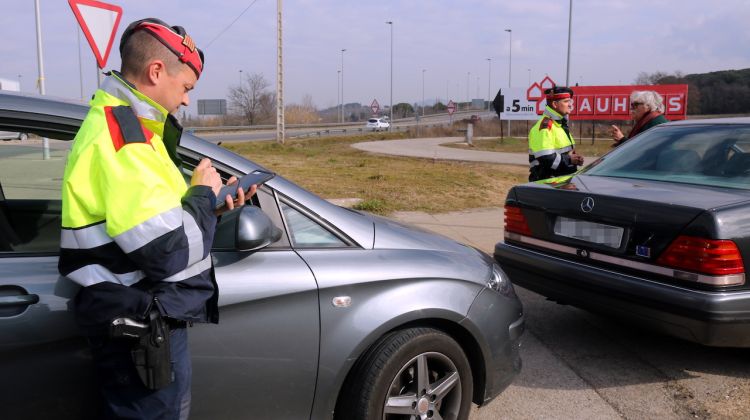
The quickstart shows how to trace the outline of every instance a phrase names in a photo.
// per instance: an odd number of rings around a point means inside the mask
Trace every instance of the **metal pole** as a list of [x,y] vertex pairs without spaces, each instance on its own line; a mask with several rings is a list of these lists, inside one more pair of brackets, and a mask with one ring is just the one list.
[[19,91],[22,91],[21,81],[22,75],[20,74],[18,74],[19,87]]
[[341,97],[340,93],[340,89],[341,85],[340,82],[341,70],[337,70],[337,117],[335,121],[340,122]]
[[488,64],[488,100],[487,111],[490,112],[491,110],[491,100],[492,102],[491,93],[491,64],[492,60],[491,58],[487,58]]
[[569,86],[570,59],[571,41],[572,17],[572,8],[573,0],[569,0],[569,20],[568,35],[567,54],[566,77],[566,86]]
[[345,109],[344,98],[344,53],[347,49],[341,49],[341,123],[345,122],[345,112],[344,107]]
[[242,76],[243,70],[241,69],[238,71],[239,75],[239,87],[242,88]]
[[[36,24],[37,46],[38,72],[38,78],[39,92],[42,96],[46,94],[45,88],[44,67],[43,62],[42,41],[41,24],[40,13],[39,0],[35,0],[35,14]],[[49,139],[43,136],[43,159],[47,161],[50,157],[49,144]]]
[[421,105],[422,109],[422,117],[424,117],[425,113],[425,75],[426,69],[422,69],[422,101]]
[[393,131],[393,122],[394,124],[393,117],[393,21],[387,21],[386,24],[390,25],[390,58],[390,108],[389,106],[390,114],[390,118],[389,131]]
[[[508,93],[510,94],[511,83],[512,57],[512,29],[506,29],[505,31],[509,33],[509,70],[508,83],[509,91]],[[508,137],[511,137],[511,121],[512,120],[508,119]]]
[[83,87],[82,64],[82,57],[80,45],[80,37],[81,29],[77,27],[77,38],[78,50],[79,72],[79,81],[80,93],[80,97],[83,102],[84,99]]
[[467,72],[467,80],[466,91],[467,109],[470,102],[470,78],[471,72]]
[[277,113],[276,142],[280,144],[285,144],[285,119],[283,95],[283,46],[282,13],[282,0],[277,0]]

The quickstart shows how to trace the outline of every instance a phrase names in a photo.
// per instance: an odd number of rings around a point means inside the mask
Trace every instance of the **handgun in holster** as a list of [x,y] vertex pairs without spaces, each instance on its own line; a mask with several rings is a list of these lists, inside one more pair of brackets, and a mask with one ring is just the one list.
[[110,328],[110,336],[117,338],[122,337],[133,338],[137,340],[130,352],[137,372],[144,385],[148,388],[154,390],[161,389],[171,384],[174,379],[171,362],[169,331],[169,327],[156,307],[149,311],[148,318],[142,323],[129,318],[118,318],[112,321]]

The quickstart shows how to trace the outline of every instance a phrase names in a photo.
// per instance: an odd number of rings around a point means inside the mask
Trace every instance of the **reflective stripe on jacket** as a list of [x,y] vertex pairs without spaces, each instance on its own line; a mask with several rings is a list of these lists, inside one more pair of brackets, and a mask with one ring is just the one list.
[[572,173],[577,170],[577,166],[570,163],[568,153],[574,149],[575,142],[572,137],[561,125],[563,117],[547,105],[542,117],[534,125],[529,132],[528,138],[529,148],[530,180],[534,181]]
[[157,297],[163,314],[179,320],[204,322],[217,320],[216,302],[217,296],[210,253],[216,221],[213,211],[216,198],[212,190],[205,186],[188,187],[178,165],[176,149],[182,129],[165,109],[138,91],[118,74],[114,73],[107,77],[90,103],[91,108],[75,138],[66,166],[62,189],[62,231],[59,267],[61,273],[83,287],[76,300],[76,315],[83,326],[99,327],[120,316],[141,317]]

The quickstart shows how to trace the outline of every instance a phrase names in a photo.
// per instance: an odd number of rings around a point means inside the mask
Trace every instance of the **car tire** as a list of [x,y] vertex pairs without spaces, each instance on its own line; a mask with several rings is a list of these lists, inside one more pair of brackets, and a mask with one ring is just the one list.
[[337,419],[373,419],[384,420],[433,418],[434,413],[444,420],[465,420],[469,417],[473,388],[472,372],[467,357],[459,344],[447,334],[431,328],[411,328],[394,332],[384,337],[360,359],[338,404]]
[[19,137],[19,140],[22,141],[26,141],[28,139],[28,135],[25,133],[21,133]]

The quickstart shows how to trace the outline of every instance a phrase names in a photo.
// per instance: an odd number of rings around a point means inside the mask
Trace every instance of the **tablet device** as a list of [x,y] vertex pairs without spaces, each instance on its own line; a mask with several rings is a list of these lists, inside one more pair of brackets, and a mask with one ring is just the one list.
[[260,185],[275,177],[274,173],[261,170],[255,170],[241,177],[237,182],[232,185],[224,185],[217,196],[217,208],[220,208],[226,205],[225,197],[229,194],[235,200],[237,197],[238,188],[242,188],[243,191],[247,191],[252,185]]

